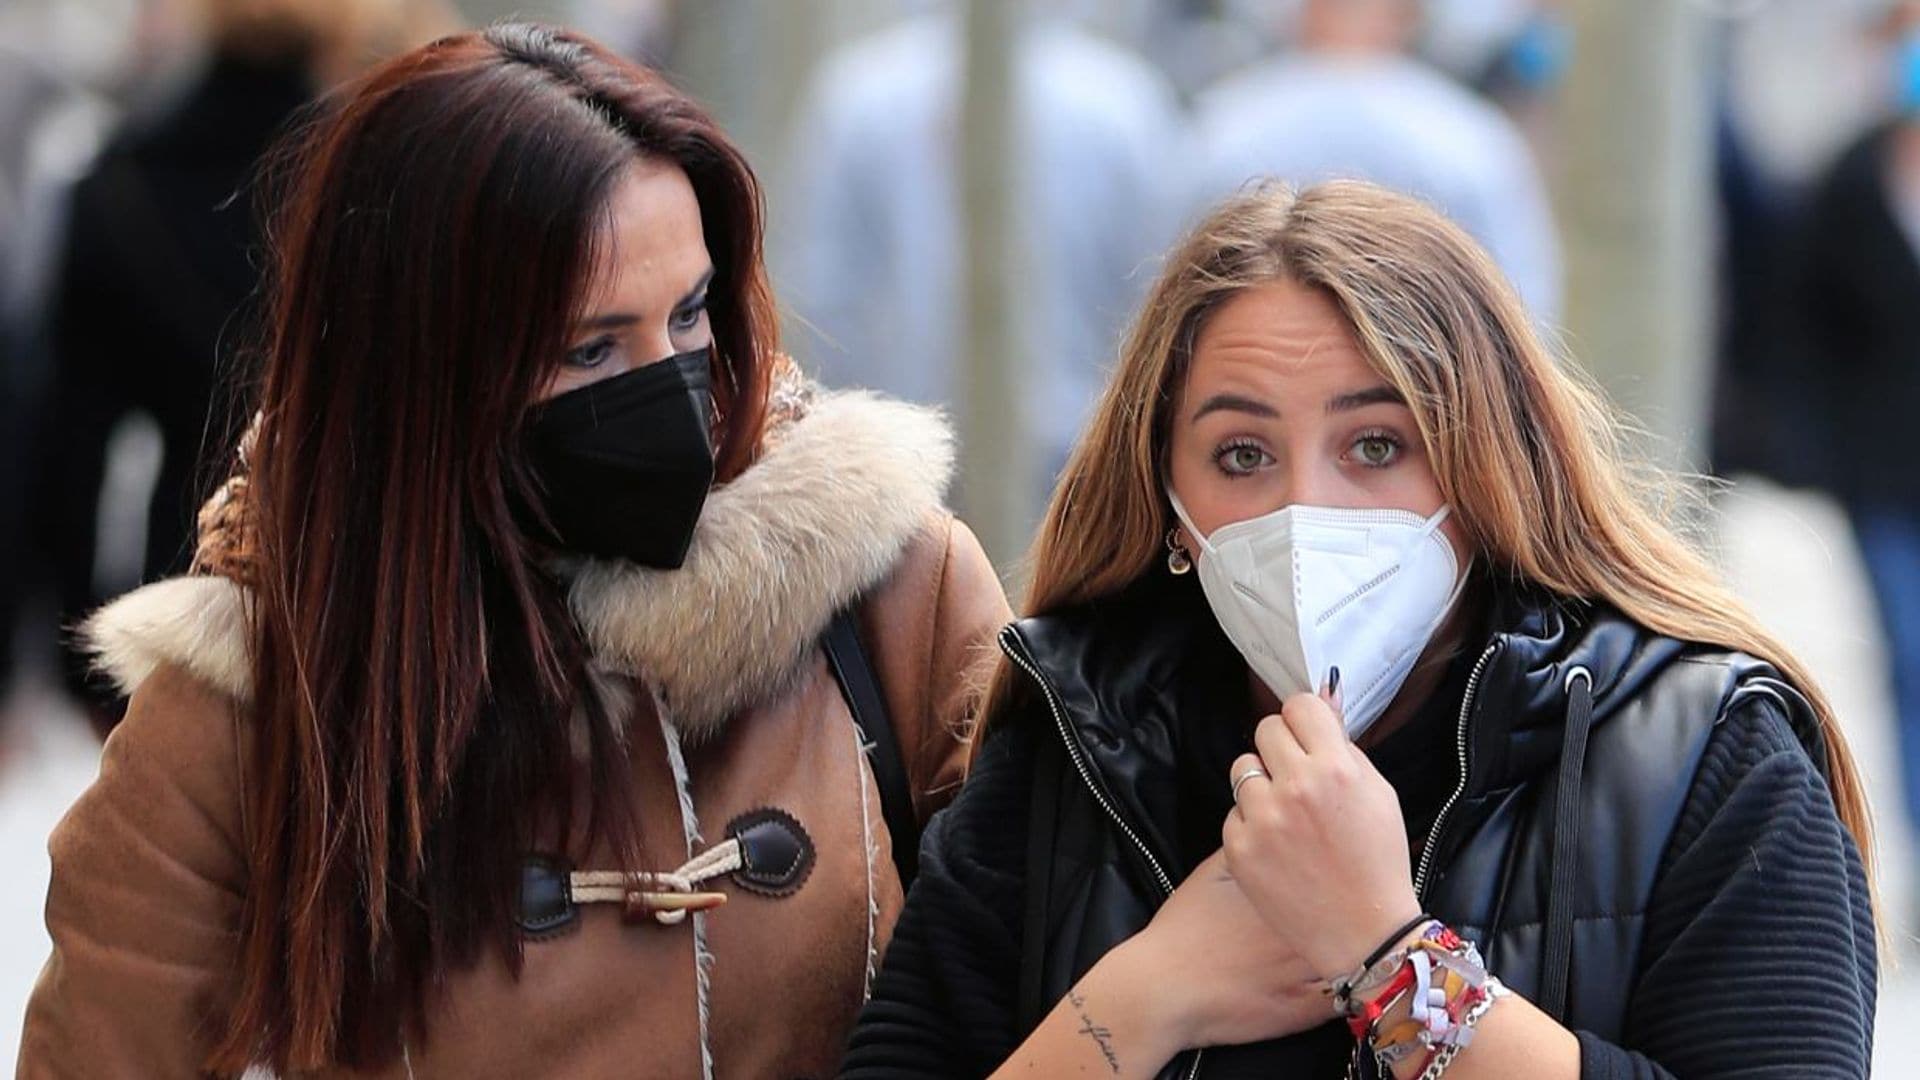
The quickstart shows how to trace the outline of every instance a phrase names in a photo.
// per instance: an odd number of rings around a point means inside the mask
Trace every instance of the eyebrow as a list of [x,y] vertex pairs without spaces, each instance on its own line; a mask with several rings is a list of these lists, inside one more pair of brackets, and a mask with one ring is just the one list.
[[1367,389],[1334,397],[1328,402],[1326,410],[1329,414],[1334,414],[1352,411],[1374,404],[1406,404],[1404,397],[1393,387],[1382,384]]
[[1210,397],[1195,410],[1190,422],[1195,422],[1214,412],[1228,411],[1242,413],[1263,419],[1276,419],[1280,416],[1278,410],[1263,402],[1239,394],[1219,393]]
[[[642,321],[638,315],[628,312],[613,312],[594,316],[580,321],[575,326],[574,333],[578,333],[626,327]],[[716,271],[709,267],[692,288],[675,303],[672,310],[676,312],[684,309],[701,298],[710,286]]]
[[[1269,404],[1240,394],[1220,393],[1209,397],[1193,414],[1190,422],[1195,422],[1211,413],[1224,411],[1241,413],[1262,419],[1279,419],[1279,411]],[[1353,411],[1373,404],[1406,404],[1403,396],[1392,387],[1382,384],[1362,390],[1337,396],[1329,400],[1326,410],[1329,415]]]

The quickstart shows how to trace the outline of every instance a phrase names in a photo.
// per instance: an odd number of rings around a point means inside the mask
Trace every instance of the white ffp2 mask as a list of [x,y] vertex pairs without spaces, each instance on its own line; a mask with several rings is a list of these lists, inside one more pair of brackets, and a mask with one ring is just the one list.
[[1465,582],[1454,551],[1440,528],[1451,512],[1447,506],[1428,518],[1402,510],[1328,508],[1297,505],[1222,527],[1208,537],[1195,527],[1176,495],[1168,491],[1173,507],[1201,548],[1195,559],[1201,586],[1218,623],[1258,677],[1281,699],[1318,690],[1330,666],[1340,667],[1345,726],[1350,737],[1358,737],[1386,710],[1456,600]]

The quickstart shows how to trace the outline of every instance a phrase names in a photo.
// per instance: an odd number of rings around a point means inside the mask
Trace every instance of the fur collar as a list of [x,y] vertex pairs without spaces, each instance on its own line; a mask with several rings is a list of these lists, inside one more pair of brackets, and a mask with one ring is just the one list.
[[[572,560],[563,569],[571,579],[569,601],[601,668],[640,680],[657,691],[679,728],[690,737],[709,736],[740,711],[774,699],[790,687],[834,613],[881,582],[930,515],[939,511],[955,458],[950,430],[938,412],[858,392],[822,394],[770,432],[761,460],[734,481],[711,492],[683,568],[668,572],[603,560]],[[88,621],[82,633],[100,668],[129,694],[159,666],[172,663],[238,701],[249,697],[247,589],[228,578],[202,574],[169,579],[138,589],[105,607]]]

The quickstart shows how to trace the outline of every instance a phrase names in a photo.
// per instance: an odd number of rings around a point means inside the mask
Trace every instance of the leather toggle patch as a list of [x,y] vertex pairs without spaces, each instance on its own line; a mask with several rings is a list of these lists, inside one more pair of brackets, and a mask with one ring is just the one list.
[[578,908],[572,897],[569,881],[571,863],[558,855],[530,854],[523,859],[519,893],[516,906],[516,921],[523,933],[536,940],[554,936],[570,928],[577,920]]
[[776,808],[762,808],[740,815],[726,825],[727,836],[739,841],[743,866],[730,876],[743,889],[769,897],[784,897],[794,894],[804,883],[815,863],[816,851],[809,834],[791,814]]

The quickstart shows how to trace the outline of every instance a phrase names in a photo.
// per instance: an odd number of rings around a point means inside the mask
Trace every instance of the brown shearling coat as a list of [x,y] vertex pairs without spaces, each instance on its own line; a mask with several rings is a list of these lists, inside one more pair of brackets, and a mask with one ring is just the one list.
[[[430,1077],[825,1077],[833,1072],[903,899],[872,771],[817,641],[833,612],[857,602],[863,635],[899,738],[922,821],[949,798],[963,777],[967,729],[993,633],[1010,617],[999,582],[972,534],[939,506],[953,457],[946,427],[928,412],[860,394],[830,394],[783,420],[756,466],[709,497],[686,567],[671,574],[604,562],[573,566],[570,600],[609,689],[623,689],[646,850],[672,866],[721,838],[735,816],[773,806],[796,817],[817,849],[817,863],[795,893],[771,898],[717,880],[725,905],[677,925],[623,918],[619,904],[584,904],[570,928],[526,941],[524,970],[516,981],[500,956],[452,973],[428,1007],[428,1035],[378,1075]],[[18,1074],[29,1079],[197,1076],[230,996],[241,898],[248,887],[242,802],[249,748],[244,585],[214,574],[160,581],[114,603],[89,626],[103,664],[133,696],[128,716],[107,743],[99,777],[54,831],[47,921],[55,946],[26,1014]],[[580,868],[611,869],[600,852],[568,852]]]

